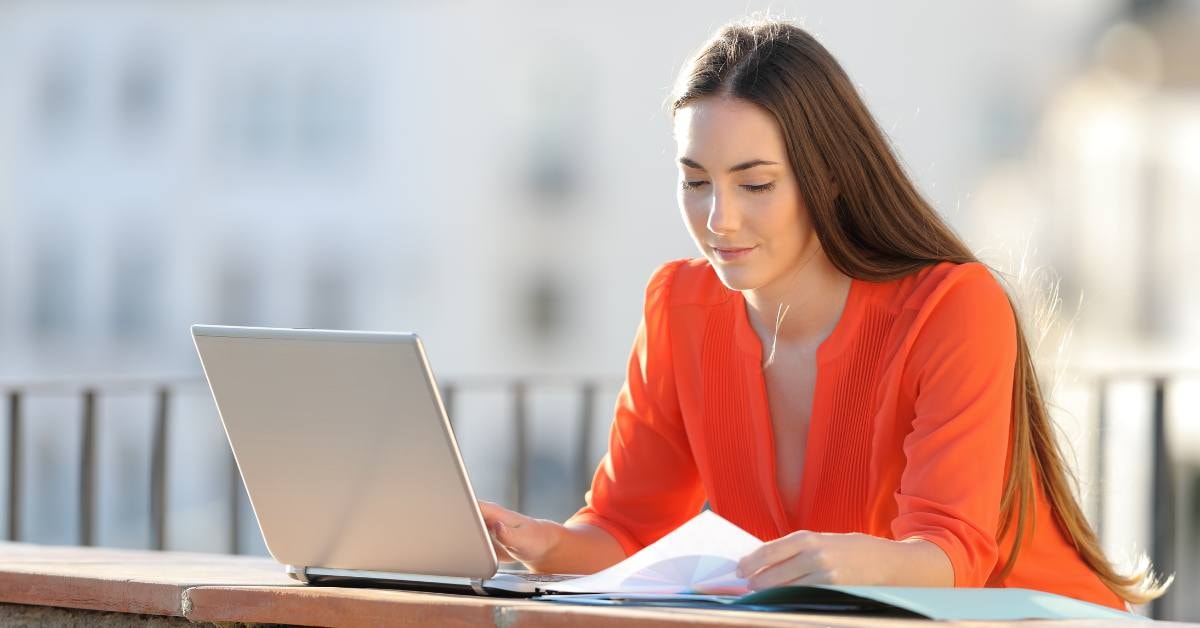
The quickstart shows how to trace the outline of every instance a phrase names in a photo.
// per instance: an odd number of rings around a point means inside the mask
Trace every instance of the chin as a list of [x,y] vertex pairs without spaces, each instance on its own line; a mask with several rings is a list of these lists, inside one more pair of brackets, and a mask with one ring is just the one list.
[[744,291],[757,288],[765,283],[760,273],[751,268],[730,264],[724,264],[720,262],[714,262],[710,262],[716,274],[722,283],[730,290]]

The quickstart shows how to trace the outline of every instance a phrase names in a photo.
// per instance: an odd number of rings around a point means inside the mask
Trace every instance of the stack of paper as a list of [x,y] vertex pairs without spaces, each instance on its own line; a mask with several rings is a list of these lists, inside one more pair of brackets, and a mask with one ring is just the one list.
[[555,589],[563,592],[596,593],[600,592],[669,594],[690,593],[740,595],[748,592],[747,581],[735,575],[739,560],[762,544],[760,540],[711,511],[705,511],[641,551],[612,567],[589,576],[555,584]]
[[928,588],[861,586],[788,586],[749,593],[746,579],[736,577],[736,568],[740,559],[760,546],[763,542],[714,513],[707,510],[653,544],[616,565],[592,575],[554,584],[555,589],[568,595],[550,595],[539,598],[559,602],[598,605],[684,606],[746,610],[840,613],[880,616],[922,617],[946,620],[1097,619],[1130,619],[1138,616],[1047,592],[1022,589]]

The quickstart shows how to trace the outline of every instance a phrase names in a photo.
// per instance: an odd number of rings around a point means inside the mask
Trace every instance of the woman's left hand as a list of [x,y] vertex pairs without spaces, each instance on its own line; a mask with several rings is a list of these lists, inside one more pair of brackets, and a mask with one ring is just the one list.
[[[913,546],[907,541],[896,541],[859,533],[821,533],[801,530],[762,545],[739,562],[738,577],[749,578],[750,590],[759,590],[782,585],[840,584],[847,585],[883,585],[895,583],[893,576],[902,565],[903,558]],[[921,544],[932,545],[920,539]]]

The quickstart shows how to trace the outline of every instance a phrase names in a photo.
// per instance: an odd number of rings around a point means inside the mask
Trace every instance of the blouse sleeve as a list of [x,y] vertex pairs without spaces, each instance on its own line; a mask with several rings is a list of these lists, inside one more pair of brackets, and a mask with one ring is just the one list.
[[915,413],[911,431],[902,444],[907,461],[897,495],[898,515],[891,526],[894,539],[921,538],[938,545],[947,555],[953,567],[955,586],[983,586],[999,560],[996,536],[1008,451],[1017,345],[1014,313],[1002,288],[983,266],[973,264],[956,277],[932,307],[913,344],[909,364],[911,381],[915,386]]
[[585,495],[585,505],[566,523],[584,523],[601,528],[618,540],[627,556],[648,545],[685,522],[699,512],[704,500],[704,493],[682,421],[672,370],[668,316],[671,284],[682,260],[659,267],[648,283],[643,314],[629,360],[626,379],[617,399],[608,450],[595,473],[590,491]]

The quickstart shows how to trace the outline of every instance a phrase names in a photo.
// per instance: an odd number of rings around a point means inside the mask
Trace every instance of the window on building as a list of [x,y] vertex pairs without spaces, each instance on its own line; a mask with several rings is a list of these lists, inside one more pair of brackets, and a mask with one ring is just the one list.
[[218,310],[221,324],[236,325],[253,325],[257,323],[260,301],[260,288],[252,266],[243,259],[227,257],[218,271],[217,280],[217,294]]
[[307,320],[312,327],[331,329],[344,329],[350,324],[351,296],[351,287],[347,270],[344,263],[337,259],[324,256],[313,256],[307,279]]
[[36,84],[30,93],[34,95],[33,114],[44,138],[55,140],[68,135],[80,123],[84,102],[84,73],[81,58],[72,47],[60,47],[51,50],[44,59],[40,72],[35,75]]
[[127,139],[143,139],[153,134],[163,124],[166,95],[166,75],[160,51],[153,47],[141,46],[130,53],[120,75],[117,92],[118,126]]
[[533,339],[544,344],[549,344],[558,339],[566,323],[566,290],[561,279],[549,273],[540,273],[532,276],[528,282],[524,294],[524,319],[528,332]]
[[127,237],[117,248],[113,265],[113,284],[111,322],[112,331],[115,336],[126,340],[152,337],[161,311],[161,268],[162,260],[156,245],[146,236]]
[[33,254],[32,275],[32,326],[36,335],[43,338],[60,338],[74,334],[79,323],[80,309],[79,295],[81,289],[80,262],[80,253],[72,233],[66,230],[69,220],[55,223],[47,222],[36,236]]

